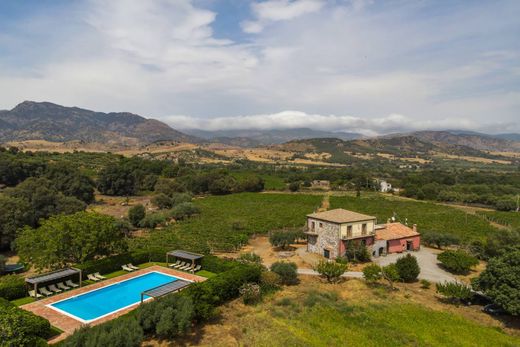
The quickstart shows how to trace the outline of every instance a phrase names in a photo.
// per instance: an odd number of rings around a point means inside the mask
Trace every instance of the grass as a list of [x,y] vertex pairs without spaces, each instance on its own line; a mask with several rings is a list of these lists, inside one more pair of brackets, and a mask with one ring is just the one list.
[[207,278],[210,278],[215,276],[218,274],[205,270],[201,270],[196,273],[196,275]]
[[354,303],[341,299],[335,292],[319,290],[321,291],[311,291],[296,297],[279,299],[257,307],[253,314],[249,313],[243,317],[242,335],[239,341],[241,345],[270,346],[333,346],[337,345],[360,346],[509,346],[518,346],[519,339],[508,335],[498,329],[482,325],[457,314],[429,309],[415,303],[404,302],[400,300],[389,302],[370,300],[363,304],[361,300],[353,299]]
[[13,300],[10,302],[17,306],[21,306],[26,304],[34,302],[36,300],[33,298],[28,296],[26,297],[25,297]]
[[[286,184],[283,178],[281,177],[268,174],[258,174],[264,181],[264,190],[282,190],[286,189]],[[255,172],[251,171],[249,172],[233,172],[231,175],[240,180],[250,175],[255,174]]]
[[387,219],[392,217],[395,211],[398,220],[404,223],[407,219],[408,225],[417,224],[420,231],[434,231],[452,234],[457,236],[464,240],[479,239],[483,239],[489,234],[497,231],[497,229],[489,224],[489,222],[482,218],[451,207],[432,203],[409,200],[404,200],[390,199],[380,196],[369,195],[368,197],[333,196],[330,198],[331,208],[343,208],[371,215],[377,217],[379,223],[385,223]]
[[264,234],[273,229],[278,229],[286,227],[302,227],[305,223],[305,215],[312,212],[321,204],[322,196],[316,195],[240,193],[222,196],[211,196],[201,199],[196,199],[195,203],[201,210],[201,214],[184,221],[178,222],[161,230],[154,230],[146,237],[135,238],[130,240],[131,249],[140,249],[145,251],[152,249],[170,250],[175,249],[187,249],[197,252],[217,251],[221,250],[226,251],[234,250],[247,243],[250,236],[254,234]]

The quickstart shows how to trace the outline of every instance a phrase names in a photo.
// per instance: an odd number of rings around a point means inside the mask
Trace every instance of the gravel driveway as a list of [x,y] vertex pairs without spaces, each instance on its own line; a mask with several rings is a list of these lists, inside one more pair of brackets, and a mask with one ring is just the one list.
[[[441,268],[437,264],[436,251],[425,247],[421,247],[420,251],[410,253],[417,258],[417,260],[421,269],[419,276],[420,279],[426,279],[433,282],[455,281],[456,279],[452,275]],[[373,258],[374,262],[382,266],[387,265],[391,263],[395,263],[397,259],[406,253],[398,254],[394,253],[386,256],[382,256],[378,258]]]

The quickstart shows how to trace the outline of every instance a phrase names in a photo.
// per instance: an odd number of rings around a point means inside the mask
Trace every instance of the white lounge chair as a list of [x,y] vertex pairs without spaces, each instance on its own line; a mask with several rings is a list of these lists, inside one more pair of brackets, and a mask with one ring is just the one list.
[[127,264],[128,267],[135,270],[139,270],[139,267],[135,266],[131,263]]
[[56,285],[52,284],[47,287],[52,291],[56,293],[58,293],[62,292],[62,290],[57,288]]
[[42,294],[46,296],[50,296],[54,294],[48,290],[46,289],[48,288],[42,287],[42,288],[38,288],[38,289],[40,292]]
[[68,280],[64,283],[68,286],[74,288],[79,287],[79,285],[75,283],[74,283],[70,280]]
[[177,269],[178,269],[183,267],[187,265],[187,263],[185,262],[180,262],[182,263],[173,267]]
[[187,266],[181,267],[180,266],[179,270],[188,271],[191,267],[192,269],[192,265],[190,264],[185,265]]
[[57,287],[63,290],[67,290],[71,289],[71,288],[63,284],[63,282],[59,282],[61,283],[57,283]]
[[29,290],[31,291],[28,291],[30,297],[37,298],[41,298],[42,296],[41,294],[35,293],[35,291],[33,290]]
[[180,260],[176,260],[178,261],[173,264],[170,264],[169,267],[173,267],[172,268],[176,266],[176,265],[180,265],[181,261]]
[[122,265],[122,267],[121,265],[122,269],[128,272],[131,272],[136,271],[134,269],[130,268],[126,265]]
[[92,275],[101,280],[107,279],[106,278],[106,277],[99,274],[101,273],[97,272]]
[[88,274],[87,277],[88,279],[96,282],[100,280],[100,279],[96,277],[92,274]]
[[199,271],[201,269],[201,265],[198,265],[191,271],[195,272]]

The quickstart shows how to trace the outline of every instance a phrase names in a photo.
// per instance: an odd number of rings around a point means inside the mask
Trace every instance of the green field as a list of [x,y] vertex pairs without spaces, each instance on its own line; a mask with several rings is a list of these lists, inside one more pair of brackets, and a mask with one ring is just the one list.
[[222,196],[210,196],[194,200],[195,204],[201,209],[201,214],[186,221],[179,222],[162,230],[153,230],[148,238],[137,238],[131,240],[131,248],[136,249],[167,249],[182,248],[202,252],[213,250],[233,250],[247,242],[250,236],[256,233],[264,234],[273,229],[288,227],[302,227],[305,223],[306,214],[311,213],[321,204],[322,196],[314,195],[241,193]]
[[520,228],[520,213],[516,212],[492,211],[477,211],[477,215],[478,214],[493,222],[506,226],[514,228]]
[[397,214],[397,219],[404,223],[407,218],[408,225],[417,224],[420,231],[434,231],[452,234],[458,236],[463,240],[478,239],[483,239],[490,233],[496,232],[498,230],[490,225],[485,219],[451,207],[425,202],[390,199],[380,196],[372,196],[359,198],[348,196],[337,197],[333,196],[330,198],[331,208],[343,208],[371,215],[377,217],[379,223],[385,223],[387,219],[392,217],[394,212]]
[[252,346],[405,346],[519,346],[520,339],[510,336],[495,328],[484,326],[456,314],[428,309],[418,304],[399,301],[385,302],[370,300],[366,303],[362,303],[358,300],[354,303],[340,299],[335,293],[323,291],[310,291],[295,298],[278,299],[270,303],[258,306],[253,313],[249,313],[243,317],[243,334],[240,339],[241,345]]
[[[258,174],[264,181],[265,187],[264,185],[265,190],[283,190],[286,188],[286,184],[283,178],[281,177],[268,174]],[[252,171],[248,171],[246,172],[233,172],[231,175],[239,180],[256,173]]]

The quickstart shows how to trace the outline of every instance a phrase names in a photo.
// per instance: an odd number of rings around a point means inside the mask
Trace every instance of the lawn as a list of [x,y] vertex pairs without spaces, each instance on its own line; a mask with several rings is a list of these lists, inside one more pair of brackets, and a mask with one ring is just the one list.
[[434,231],[452,234],[458,236],[463,240],[478,239],[483,239],[489,234],[497,231],[497,229],[490,225],[485,219],[448,206],[439,205],[434,203],[406,200],[389,199],[384,197],[371,195],[372,196],[359,198],[348,196],[333,196],[330,198],[331,208],[343,208],[371,215],[377,217],[379,223],[384,223],[396,213],[398,220],[404,223],[407,219],[409,225],[417,224],[419,231]]
[[[264,186],[265,190],[284,190],[287,186],[283,178],[278,176],[267,174],[256,174],[264,180]],[[245,172],[232,172],[232,176],[240,180],[248,176],[252,175],[257,173],[251,171]]]
[[211,196],[201,199],[196,199],[195,203],[201,210],[201,214],[187,220],[176,223],[161,230],[152,230],[147,237],[143,237],[131,239],[131,248],[144,250],[155,249],[168,250],[180,248],[198,252],[215,251],[228,251],[233,250],[247,243],[250,236],[256,233],[264,234],[273,229],[288,227],[304,227],[306,214],[311,213],[321,204],[322,196],[317,195],[241,193],[222,196]]

